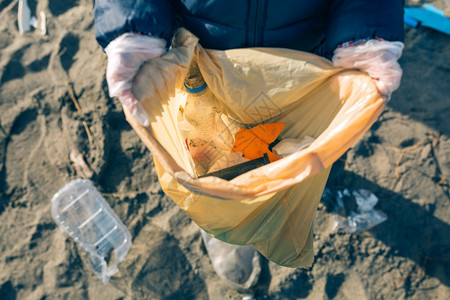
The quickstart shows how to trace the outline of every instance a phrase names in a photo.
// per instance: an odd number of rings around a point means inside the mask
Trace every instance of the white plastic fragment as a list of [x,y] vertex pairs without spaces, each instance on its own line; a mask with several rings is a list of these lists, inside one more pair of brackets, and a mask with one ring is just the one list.
[[299,139],[293,139],[291,138],[285,139],[281,141],[272,148],[272,152],[277,156],[282,158],[299,151],[307,147],[313,143],[315,139],[309,136],[304,136],[303,138]]
[[22,35],[26,32],[31,30],[31,26],[32,27],[39,30],[41,35],[45,35],[47,33],[46,26],[46,16],[44,11],[40,11],[40,16],[39,21],[35,16],[31,16],[31,12],[27,2],[27,0],[19,0],[18,9],[18,25],[20,34]]
[[[382,211],[375,209],[378,199],[375,195],[368,190],[362,189],[356,190],[351,193],[347,188],[342,191],[337,191],[336,197],[334,198],[329,190],[324,191],[323,197],[325,201],[331,202],[330,204],[333,206],[332,211],[334,223],[332,230],[334,231],[348,233],[355,233],[368,230],[381,223],[387,220],[387,215]],[[355,198],[357,206],[356,211],[351,211],[346,214],[345,206],[345,202],[350,201],[352,196]]]
[[25,32],[30,31],[31,27],[31,13],[30,9],[26,0],[19,0],[18,7],[18,25],[20,34],[23,35]]
[[30,25],[35,28],[38,28],[38,19],[37,21],[36,17],[32,16],[30,20]]
[[40,28],[41,35],[46,35],[47,32],[46,27],[46,16],[44,11],[40,11],[40,19],[39,30]]

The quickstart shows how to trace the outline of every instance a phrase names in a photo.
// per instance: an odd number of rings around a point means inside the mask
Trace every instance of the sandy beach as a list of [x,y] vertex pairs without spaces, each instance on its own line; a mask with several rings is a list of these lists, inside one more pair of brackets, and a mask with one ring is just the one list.
[[[202,241],[199,229],[161,190],[150,153],[125,119],[119,101],[109,97],[105,77],[106,57],[94,38],[93,3],[87,0],[29,0],[31,14],[41,21],[43,11],[46,17],[46,34],[35,28],[21,36],[17,23],[18,0],[1,0],[0,6],[0,299],[168,299],[241,299],[240,294],[230,288],[214,272]],[[316,214],[314,243],[315,261],[310,269],[284,268],[262,258],[262,273],[254,295],[260,299],[450,299],[450,196],[449,192],[450,158],[450,36],[424,27],[405,27],[405,48],[400,63],[404,72],[401,87],[394,93],[383,114],[367,133],[333,167],[326,189],[333,193],[344,190],[368,189],[380,199],[376,207],[387,215],[388,220],[360,234],[338,233],[333,230],[333,210],[327,201],[322,201]],[[93,274],[86,252],[58,228],[51,215],[51,197],[72,179],[89,177],[129,230],[133,239],[131,248],[118,273],[105,285]],[[442,0],[430,1],[407,1],[408,6],[429,3],[450,12],[449,4]]]

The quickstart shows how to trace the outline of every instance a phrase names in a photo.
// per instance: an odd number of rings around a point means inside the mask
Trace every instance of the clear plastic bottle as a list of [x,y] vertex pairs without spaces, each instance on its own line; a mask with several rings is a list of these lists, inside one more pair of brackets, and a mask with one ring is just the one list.
[[207,85],[200,71],[198,64],[193,60],[184,81],[184,87],[187,93],[186,103],[184,109],[184,129],[187,133],[187,141],[190,153],[194,161],[198,175],[204,175],[218,159],[231,151],[234,139],[229,129],[223,120],[222,116],[225,109],[212,92]]
[[131,236],[128,230],[94,186],[91,181],[83,179],[78,179],[69,183],[55,194],[52,199],[52,216],[60,228],[71,236],[83,249],[89,253],[91,265],[95,274],[106,284],[111,276],[118,271],[118,265],[125,257],[131,246]]

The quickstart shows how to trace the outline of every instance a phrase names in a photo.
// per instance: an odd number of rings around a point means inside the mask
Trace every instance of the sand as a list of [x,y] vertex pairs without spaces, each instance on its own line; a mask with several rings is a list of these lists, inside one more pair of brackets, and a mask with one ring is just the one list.
[[[108,96],[105,78],[106,58],[93,37],[92,1],[84,0],[50,1],[28,0],[33,16],[43,10],[47,18],[47,34],[42,36],[37,29],[20,36],[17,25],[17,0],[2,0],[0,7],[0,299],[195,299],[240,299],[240,295],[228,287],[213,271],[197,226],[160,190],[151,155],[125,120],[118,101]],[[426,28],[406,28],[405,52],[400,62],[404,70],[403,84],[394,94],[385,111],[369,132],[334,165],[327,187],[330,191],[368,189],[380,198],[377,207],[388,215],[387,221],[367,231],[354,234],[337,233],[332,230],[333,211],[325,200],[319,207],[315,224],[315,263],[311,269],[288,269],[262,259],[262,275],[256,291],[256,299],[450,299],[450,203],[449,190],[450,158],[450,64],[450,37]],[[92,272],[86,253],[58,228],[52,219],[50,199],[55,192],[74,178],[89,177],[133,235],[132,247],[118,274],[105,286]],[[445,1],[425,1],[445,9]],[[79,104],[81,111],[74,105],[74,98]],[[415,5],[424,1],[408,1]]]

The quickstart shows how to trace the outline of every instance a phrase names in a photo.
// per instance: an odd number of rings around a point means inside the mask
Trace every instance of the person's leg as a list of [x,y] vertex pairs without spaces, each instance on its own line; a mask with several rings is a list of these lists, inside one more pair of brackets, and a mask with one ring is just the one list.
[[255,286],[258,281],[261,270],[260,254],[256,251],[254,247],[250,245],[244,246],[235,245],[226,243],[212,237],[207,233],[205,231],[201,230],[202,237],[209,256],[213,267],[217,274],[223,279],[232,287],[237,290],[244,293],[250,293],[253,286]]

